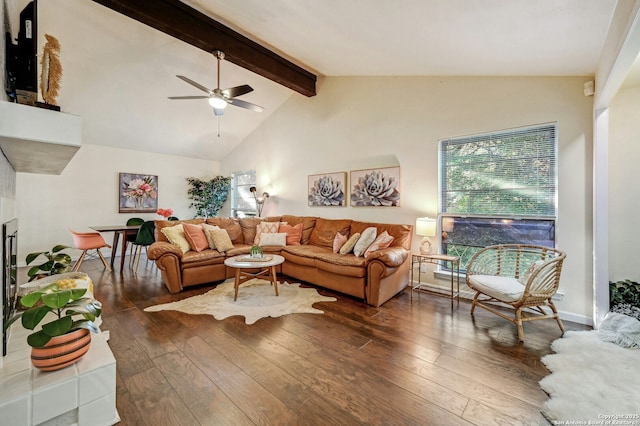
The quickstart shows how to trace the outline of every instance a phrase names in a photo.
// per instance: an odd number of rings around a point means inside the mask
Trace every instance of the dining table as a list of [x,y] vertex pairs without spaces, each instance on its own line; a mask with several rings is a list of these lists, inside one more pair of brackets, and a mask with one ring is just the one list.
[[127,237],[130,235],[136,235],[141,225],[108,225],[104,226],[90,226],[89,228],[99,232],[112,232],[114,233],[110,263],[111,268],[113,269],[115,257],[120,237],[122,235],[123,242],[121,247],[120,266],[120,270],[123,270],[127,246]]

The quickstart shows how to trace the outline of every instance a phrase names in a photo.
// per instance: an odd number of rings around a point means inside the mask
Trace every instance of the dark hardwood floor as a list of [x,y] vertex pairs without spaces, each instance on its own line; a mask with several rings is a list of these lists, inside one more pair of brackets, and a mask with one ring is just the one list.
[[[86,262],[82,267],[94,280],[96,297],[103,303],[103,329],[110,331],[110,346],[117,360],[117,406],[123,425],[246,425],[259,424],[343,425],[360,424],[385,425],[530,425],[548,424],[539,411],[548,396],[538,387],[538,381],[549,373],[539,359],[550,352],[550,343],[561,335],[553,320],[525,323],[525,344],[519,344],[514,324],[478,309],[473,319],[469,314],[470,302],[463,300],[453,305],[447,299],[424,293],[411,302],[408,289],[379,308],[370,307],[360,301],[322,289],[320,293],[337,297],[337,302],[315,304],[326,314],[299,314],[263,319],[252,325],[245,325],[241,316],[218,321],[212,317],[168,311],[149,313],[142,311],[148,306],[177,300],[208,291],[209,287],[201,287],[173,295],[168,292],[155,265],[143,258],[137,274],[126,266],[124,272],[106,272],[99,261]],[[567,330],[588,329],[581,325],[565,322]]]

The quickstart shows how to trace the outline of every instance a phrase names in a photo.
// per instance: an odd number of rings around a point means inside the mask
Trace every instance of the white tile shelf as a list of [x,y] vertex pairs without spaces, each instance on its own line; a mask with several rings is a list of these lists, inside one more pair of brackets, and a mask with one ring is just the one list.
[[31,331],[23,328],[19,322],[11,327],[7,354],[0,362],[0,403],[1,423],[8,425],[111,425],[120,421],[116,408],[116,361],[107,343],[108,333],[92,334],[91,348],[77,363],[57,371],[43,372],[33,367],[30,360],[30,348],[26,342],[26,337]]

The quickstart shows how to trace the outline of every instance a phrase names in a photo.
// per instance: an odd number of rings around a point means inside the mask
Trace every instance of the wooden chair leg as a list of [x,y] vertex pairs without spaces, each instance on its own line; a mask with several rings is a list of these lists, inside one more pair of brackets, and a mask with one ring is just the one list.
[[554,314],[554,318],[555,318],[562,333],[564,336],[565,330],[565,329],[558,313],[554,304],[551,299],[550,300],[549,298],[548,303]]
[[135,270],[137,272],[141,255],[142,247],[143,246],[139,245],[136,248],[135,254],[134,258],[136,259]]
[[110,272],[112,271],[108,263],[101,252],[100,249],[96,249],[99,256],[105,268]]
[[72,269],[72,272],[78,272],[83,261],[86,255],[87,251],[88,250],[84,250],[74,265]]
[[520,342],[524,342],[524,335],[522,317],[522,313],[521,308],[517,308],[516,311],[516,322],[518,333],[518,337]]
[[471,308],[470,314],[473,315],[474,313],[475,308],[477,304],[477,301],[480,295],[480,292],[476,292],[476,294],[474,297]]

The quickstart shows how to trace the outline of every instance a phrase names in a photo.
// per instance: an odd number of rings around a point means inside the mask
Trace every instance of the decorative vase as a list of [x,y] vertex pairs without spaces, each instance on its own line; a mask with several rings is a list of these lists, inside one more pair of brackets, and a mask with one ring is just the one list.
[[61,369],[70,365],[76,362],[90,349],[91,337],[89,330],[85,329],[79,329],[72,332],[59,336],[54,337],[43,347],[33,347],[31,353],[32,364],[37,368],[43,371],[53,371]]

